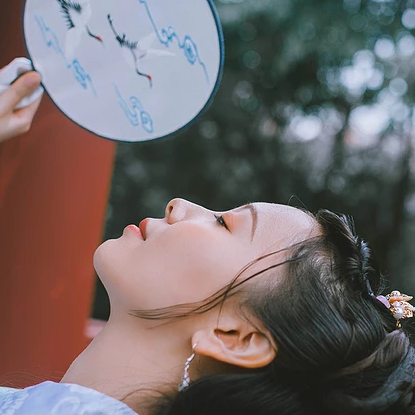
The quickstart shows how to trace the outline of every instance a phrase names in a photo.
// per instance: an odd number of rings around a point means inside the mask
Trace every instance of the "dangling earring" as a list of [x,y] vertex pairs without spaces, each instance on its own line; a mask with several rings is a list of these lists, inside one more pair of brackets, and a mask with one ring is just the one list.
[[194,351],[197,344],[196,342],[192,347],[192,353],[191,355],[186,361],[184,369],[184,372],[182,376],[181,381],[178,387],[178,391],[180,392],[187,388],[189,386],[190,382],[189,370],[190,364],[194,358],[195,356],[195,351]]

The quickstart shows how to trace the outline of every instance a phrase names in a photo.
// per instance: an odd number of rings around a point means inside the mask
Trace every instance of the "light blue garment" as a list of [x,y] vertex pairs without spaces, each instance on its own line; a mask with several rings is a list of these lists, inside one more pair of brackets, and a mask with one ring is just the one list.
[[138,415],[134,411],[125,404],[115,399],[89,388],[73,384],[58,383],[47,381],[37,385],[23,389],[16,389],[4,387],[0,387],[0,414],[3,415]]

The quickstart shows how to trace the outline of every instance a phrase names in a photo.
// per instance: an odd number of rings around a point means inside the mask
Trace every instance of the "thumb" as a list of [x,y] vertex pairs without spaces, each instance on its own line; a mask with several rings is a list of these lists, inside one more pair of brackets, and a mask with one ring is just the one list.
[[0,102],[0,113],[12,112],[16,106],[24,97],[28,95],[32,92],[40,85],[41,79],[39,74],[33,71],[27,73],[23,75],[19,78],[1,95]]

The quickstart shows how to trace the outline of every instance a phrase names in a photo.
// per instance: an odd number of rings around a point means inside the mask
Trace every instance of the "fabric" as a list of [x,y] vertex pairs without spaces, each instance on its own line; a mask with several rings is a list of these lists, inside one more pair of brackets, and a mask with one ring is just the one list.
[[[0,94],[7,90],[14,81],[21,75],[29,71],[32,71],[33,69],[31,61],[26,58],[16,58],[8,65],[1,70],[0,75]],[[42,86],[37,87],[31,94],[23,98],[18,104],[15,108],[17,110],[28,106],[35,102],[39,97],[43,94],[44,90]]]
[[58,383],[47,381],[37,385],[23,389],[16,389],[4,387],[0,387],[0,414],[3,415],[138,415],[134,411],[125,404],[115,399],[89,388],[73,384]]

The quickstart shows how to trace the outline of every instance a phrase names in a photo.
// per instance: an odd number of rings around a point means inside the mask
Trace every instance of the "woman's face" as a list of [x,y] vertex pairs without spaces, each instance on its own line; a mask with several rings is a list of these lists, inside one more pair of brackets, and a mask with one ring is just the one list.
[[289,206],[265,203],[254,203],[224,212],[215,212],[181,199],[174,199],[167,205],[165,217],[161,219],[144,219],[139,226],[130,225],[125,228],[120,238],[106,241],[97,250],[94,257],[94,263],[97,272],[108,291],[112,307],[125,310],[162,308],[173,305],[200,301],[229,284],[242,268],[264,254],[277,251],[316,234],[318,229],[317,223],[312,217],[300,210]]

